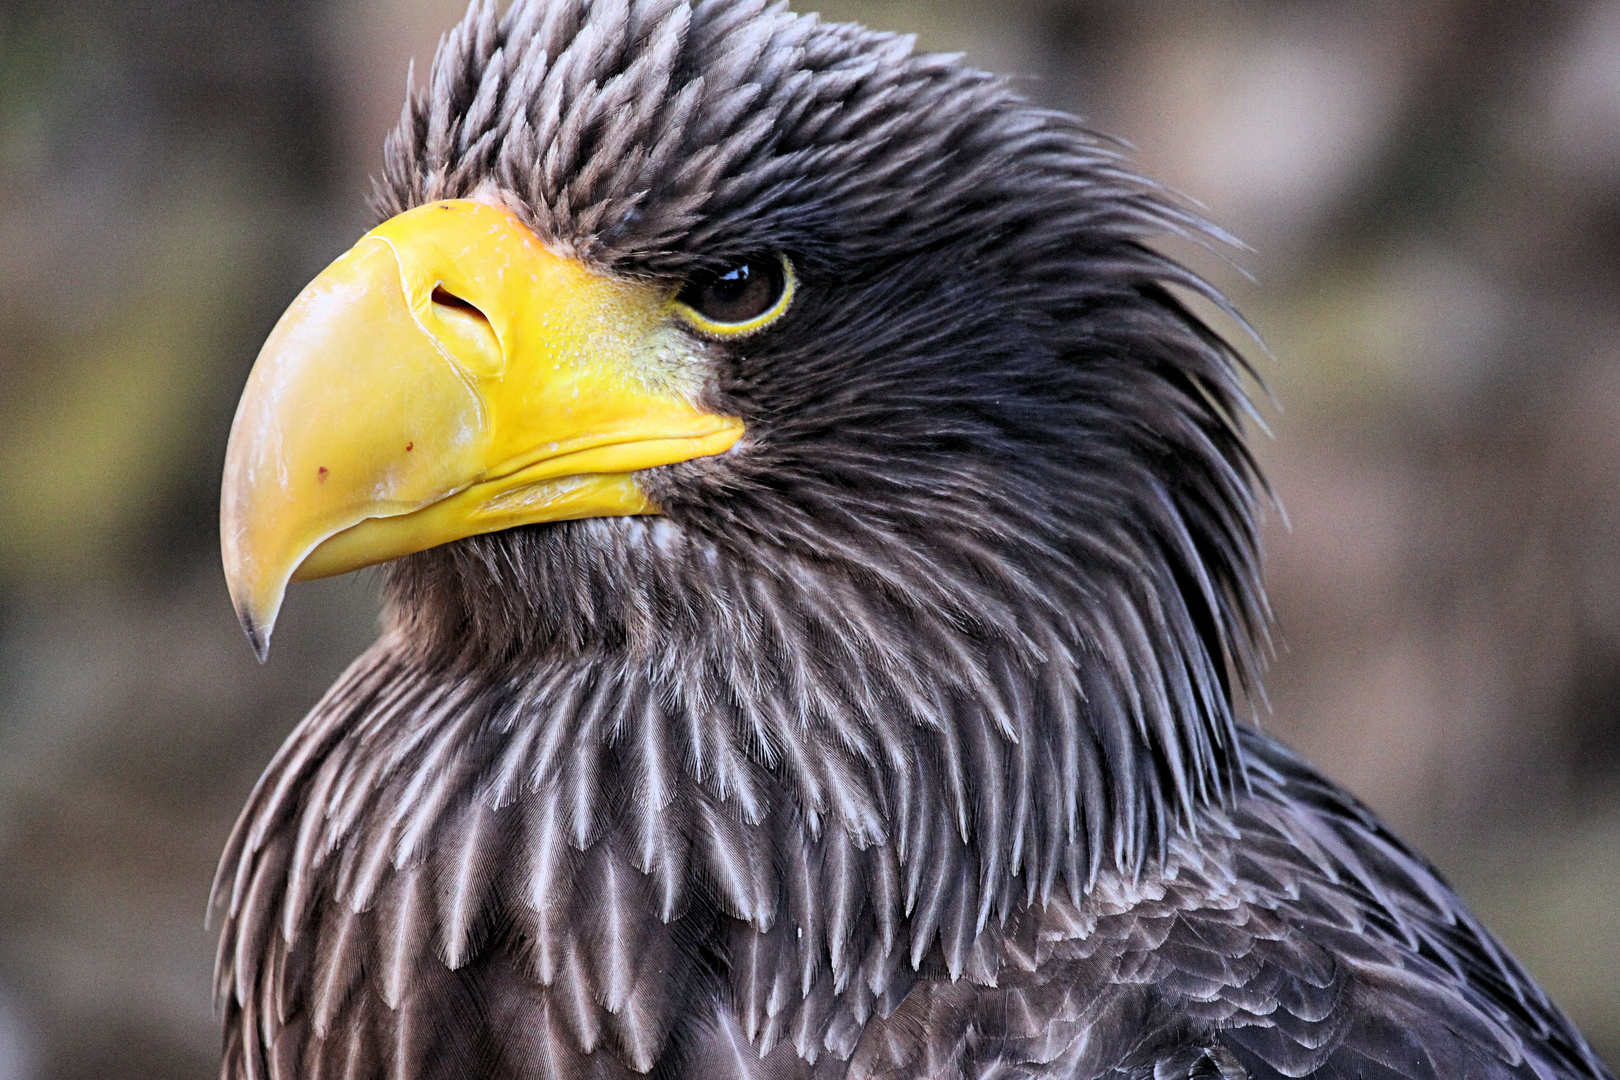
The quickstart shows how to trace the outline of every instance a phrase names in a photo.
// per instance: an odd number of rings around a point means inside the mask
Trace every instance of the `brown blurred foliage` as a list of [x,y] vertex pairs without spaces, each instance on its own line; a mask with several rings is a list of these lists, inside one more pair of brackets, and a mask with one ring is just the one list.
[[[1620,1051],[1620,463],[1620,0],[1000,0],[831,0],[823,14],[920,34],[921,43],[1015,75],[1025,93],[1129,141],[1143,170],[1195,200],[1250,250],[1179,252],[1234,296],[1271,349],[1250,349],[1279,402],[1257,443],[1286,514],[1274,513],[1268,539],[1280,648],[1259,719],[1347,783],[1428,852],[1612,1058]],[[216,1052],[203,907],[215,856],[258,771],[304,709],[373,633],[375,596],[365,576],[294,589],[270,665],[257,668],[238,634],[216,565],[215,497],[230,411],[258,344],[297,288],[368,225],[363,196],[413,55],[420,65],[460,10],[456,0],[147,0],[0,1],[0,848],[0,1079],[211,1076]]]

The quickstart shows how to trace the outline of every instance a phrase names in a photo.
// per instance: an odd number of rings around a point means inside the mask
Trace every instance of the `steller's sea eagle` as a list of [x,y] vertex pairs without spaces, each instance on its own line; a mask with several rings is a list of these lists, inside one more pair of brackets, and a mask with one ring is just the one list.
[[215,891],[227,1080],[826,1080],[999,1078],[1459,1080],[1610,1078],[1580,1034],[1427,864],[1336,785],[1234,716],[1234,697],[1256,692],[1267,624],[1256,533],[1263,488],[1242,436],[1247,374],[1239,355],[1182,302],[1215,293],[1152,244],[1209,231],[1070,117],[1030,105],[996,78],[893,36],[795,14],[767,0],[520,0],[504,15],[482,0],[448,36],[386,147],[377,226],[304,290],[267,340],[232,428],[221,506],[224,560],[237,611],[262,658],[287,582],[388,562],[385,630],[293,733],[254,792],[225,853]]

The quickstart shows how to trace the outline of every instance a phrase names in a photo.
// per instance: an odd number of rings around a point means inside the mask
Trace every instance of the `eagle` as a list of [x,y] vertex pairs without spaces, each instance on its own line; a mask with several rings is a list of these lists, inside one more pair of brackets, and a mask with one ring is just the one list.
[[230,838],[213,891],[226,1080],[939,1080],[961,1078],[1320,1080],[1613,1079],[1583,1037],[1429,865],[1353,797],[1245,721],[1270,645],[1257,527],[1270,496],[1244,441],[1255,383],[1240,352],[1194,309],[1222,296],[1161,250],[1172,237],[1219,243],[1221,235],[1073,117],[1030,104],[1005,80],[896,36],[798,14],[771,0],[519,0],[506,11],[476,0],[408,97],[375,188],[379,223],[300,293],[263,345],[234,419],[221,497],[223,561],[237,613],[262,660],[288,583],[386,563],[383,629],[274,756]]

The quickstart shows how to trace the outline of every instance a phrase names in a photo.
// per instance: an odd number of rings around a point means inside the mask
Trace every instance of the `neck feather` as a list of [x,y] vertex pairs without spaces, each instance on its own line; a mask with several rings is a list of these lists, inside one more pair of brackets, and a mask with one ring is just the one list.
[[739,548],[662,519],[616,519],[535,528],[473,539],[405,560],[392,575],[389,646],[405,664],[476,686],[516,743],[570,748],[568,756],[522,763],[531,790],[563,784],[600,803],[577,809],[598,828],[650,835],[669,828],[669,804],[591,787],[615,772],[668,779],[671,801],[706,801],[758,824],[771,814],[790,814],[814,835],[834,827],[859,848],[887,843],[905,858],[948,834],[954,858],[978,864],[980,918],[1061,887],[1077,900],[1105,869],[1133,873],[1241,781],[1225,663],[1206,612],[1179,600],[1197,583],[1159,554],[1160,577],[1143,581],[1137,552],[1118,553],[1136,572],[1110,573],[1105,558],[1077,566],[1070,555],[968,533],[920,546],[905,536],[820,537],[818,542]]

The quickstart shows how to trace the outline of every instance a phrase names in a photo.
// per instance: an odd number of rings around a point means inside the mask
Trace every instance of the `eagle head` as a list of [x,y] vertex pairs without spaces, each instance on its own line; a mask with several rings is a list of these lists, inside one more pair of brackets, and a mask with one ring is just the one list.
[[[1265,633],[1256,526],[1261,489],[1241,434],[1246,372],[1240,357],[1185,304],[1216,293],[1152,245],[1165,237],[1210,237],[1200,220],[1130,172],[1115,147],[956,58],[916,51],[910,38],[824,22],[763,0],[519,0],[503,15],[481,0],[447,37],[389,140],[375,198],[381,222],[310,284],[274,329],[250,377],[232,432],[221,504],[225,567],[238,613],[262,657],[288,582],[388,563],[384,637],[314,713],[279,768],[309,775],[264,788],[243,822],[305,814],[313,841],[285,887],[289,913],[325,894],[364,914],[387,875],[471,834],[453,821],[506,807],[649,876],[657,918],[673,926],[697,899],[767,932],[799,844],[868,870],[869,933],[892,939],[900,910],[913,913],[912,967],[938,947],[954,976],[989,918],[1060,890],[1078,898],[1104,869],[1140,867],[1175,829],[1241,786],[1232,681],[1253,682]],[[225,906],[246,919],[273,828],[244,824],[226,857]],[[814,922],[789,944],[846,984],[860,931]],[[441,955],[465,963],[477,904],[443,915]],[[729,878],[734,827],[770,856],[746,887]],[[351,783],[349,739],[379,764]]]
[[1611,1077],[1575,1030],[1433,872],[1354,799],[1232,714],[1267,645],[1256,525],[1265,490],[1242,439],[1248,369],[1188,303],[1221,297],[1157,248],[1165,238],[1221,239],[1071,118],[1027,103],[1006,82],[894,36],[798,15],[769,0],[517,0],[505,14],[477,0],[409,97],[375,193],[380,222],[302,292],[269,337],[245,389],[228,450],[221,529],[230,593],[261,657],[289,581],[386,563],[384,631],[288,738],[238,820],[215,883],[226,1079],[933,1080],[942,1077]]

